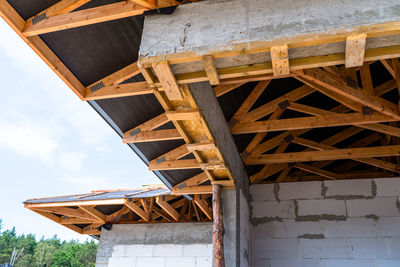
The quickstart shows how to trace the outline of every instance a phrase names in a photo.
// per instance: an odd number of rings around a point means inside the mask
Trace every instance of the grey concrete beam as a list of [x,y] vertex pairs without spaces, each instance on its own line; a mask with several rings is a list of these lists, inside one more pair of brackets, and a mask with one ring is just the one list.
[[208,82],[189,84],[188,86],[198,107],[200,112],[209,128],[214,139],[215,144],[219,149],[226,165],[230,171],[234,179],[237,186],[242,189],[247,197],[249,180],[248,176],[235,143],[220,106],[218,102],[213,89]]

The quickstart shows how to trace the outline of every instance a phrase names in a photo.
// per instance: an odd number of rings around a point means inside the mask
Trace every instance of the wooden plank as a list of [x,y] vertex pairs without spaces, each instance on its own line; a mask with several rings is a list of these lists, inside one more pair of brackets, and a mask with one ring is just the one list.
[[326,178],[334,180],[337,179],[340,175],[333,173],[332,172],[317,168],[310,165],[305,164],[301,163],[297,163],[292,166],[302,170],[319,175]]
[[291,74],[290,73],[289,64],[288,45],[287,44],[283,45],[270,47],[270,54],[272,62],[272,67],[274,76],[278,76]]
[[215,66],[213,57],[210,55],[205,55],[202,60],[205,71],[211,85],[218,85],[219,83],[219,79],[217,70]]
[[179,147],[172,150],[152,160],[152,161],[157,162],[163,161],[166,160],[170,161],[171,160],[177,160],[191,153],[186,147],[186,144],[180,146]]
[[271,120],[252,122],[244,122],[236,124],[231,130],[233,134],[244,134],[253,133],[268,132],[290,130],[309,129],[325,127],[329,127],[351,125],[356,125],[383,122],[394,121],[397,119],[380,114],[365,115],[358,113],[349,113],[347,114],[341,114],[317,116],[300,118]]
[[29,25],[24,29],[23,33],[26,37],[42,34],[63,30],[78,27],[114,20],[133,16],[140,15],[149,9],[129,1],[122,1],[120,2],[101,6],[59,15],[48,18],[35,24]]
[[80,99],[83,99],[85,88],[82,84],[66,66],[62,62],[46,44],[38,37],[26,38],[22,33],[25,23],[23,19],[13,8],[8,2],[7,0],[0,0],[0,17],[4,19],[7,24],[31,47],[34,51],[73,91]]
[[148,221],[150,220],[149,215],[148,213],[147,213],[143,210],[135,203],[131,200],[133,199],[128,199],[125,201],[125,205],[136,214],[142,218],[143,220]]
[[365,47],[367,34],[366,33],[362,33],[360,34],[352,35],[347,37],[346,39],[346,43],[345,64],[346,68],[350,68],[355,67],[362,66],[364,62]]
[[156,203],[169,215],[175,220],[179,220],[180,218],[180,214],[166,201],[165,200],[165,196],[157,196],[156,199]]
[[62,216],[59,223],[63,225],[72,224],[86,224],[96,222],[103,222],[100,220],[95,220],[97,221],[92,220],[92,221],[86,219],[76,218],[66,216]]
[[161,141],[174,140],[178,140],[183,138],[179,131],[175,129],[168,129],[166,130],[158,130],[141,132],[133,136],[129,136],[123,137],[123,143],[135,143],[150,142]]
[[243,85],[245,83],[236,83],[232,84],[227,84],[219,85],[215,87],[214,86],[214,91],[216,95],[216,97],[219,97],[239,87]]
[[183,96],[181,92],[180,88],[172,71],[167,61],[162,61],[164,62],[160,62],[153,65],[153,68],[161,84],[164,89],[167,96],[169,100],[183,100]]
[[210,185],[202,185],[198,186],[189,186],[181,188],[175,187],[173,187],[171,194],[176,195],[196,194],[208,194],[212,193],[212,186]]
[[200,166],[199,162],[195,159],[182,159],[180,160],[167,160],[160,162],[151,161],[149,164],[149,170],[153,171],[156,170],[174,170],[187,169],[191,169],[200,168]]
[[165,113],[168,119],[168,120],[173,121],[194,120],[199,120],[200,118],[200,113],[197,111],[166,111]]
[[94,206],[79,206],[79,208],[85,211],[92,216],[96,218],[104,223],[106,222],[106,215],[105,215],[96,209],[95,208]]
[[72,11],[89,2],[91,0],[61,0],[52,6],[30,18],[26,21],[25,28],[30,27],[32,24],[32,20],[37,17],[38,17],[44,13],[46,17],[50,17],[68,13]]
[[268,79],[267,81],[263,81],[259,82],[251,92],[244,102],[243,102],[230,121],[229,124],[231,127],[238,122],[242,120],[242,119],[248,112],[267,87],[269,85],[270,81]]
[[91,91],[85,95],[84,100],[97,100],[122,97],[142,95],[148,94],[152,94],[153,92],[152,90],[146,82],[132,82],[134,83],[121,84],[106,86],[92,92]]
[[[204,196],[200,195],[195,195],[194,197],[194,201],[195,203],[202,211],[207,217],[210,220],[212,220],[212,211],[208,205],[204,198]],[[212,188],[211,191],[212,193]]]
[[206,141],[207,142],[202,142],[187,144],[186,146],[187,150],[191,152],[196,151],[203,151],[216,149],[216,146],[214,142],[210,142]]
[[157,4],[153,1],[149,2],[151,1],[141,0],[129,0],[136,3],[142,6],[146,7],[150,9],[155,9],[157,8]]
[[336,76],[329,73],[325,71],[317,69],[310,69],[298,73],[299,75],[320,85],[326,87],[326,88],[342,95],[343,97],[348,98],[361,104],[367,106],[384,114],[392,117],[400,121],[399,111],[397,106],[389,101],[364,91],[365,90],[358,90],[358,86],[354,84],[348,84],[345,80],[341,79]]
[[363,90],[364,90],[373,95],[375,94],[372,79],[370,69],[368,64],[364,64],[360,69],[360,73]]
[[209,180],[209,178],[206,173],[203,172],[190,178],[174,186],[173,188],[174,190],[174,188],[178,190],[182,189],[186,187],[192,187],[197,186]]
[[164,113],[163,113],[147,121],[124,133],[124,138],[127,137],[131,137],[142,132],[145,132],[153,130],[167,123],[169,120],[166,114]]
[[33,209],[45,212],[49,212],[57,214],[62,215],[70,216],[89,220],[89,221],[98,220],[97,218],[90,214],[80,209],[74,209],[66,207],[36,207]]
[[337,160],[342,159],[359,159],[376,157],[399,156],[400,154],[400,145],[395,145],[393,146],[367,147],[363,148],[351,148],[330,150],[316,151],[298,152],[275,154],[270,154],[262,155],[255,157],[250,157],[245,160],[245,163],[248,165],[269,164],[313,161]]

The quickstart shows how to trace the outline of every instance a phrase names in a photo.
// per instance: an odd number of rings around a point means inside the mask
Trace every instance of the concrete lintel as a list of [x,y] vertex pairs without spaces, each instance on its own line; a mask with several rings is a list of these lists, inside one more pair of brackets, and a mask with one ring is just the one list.
[[208,126],[214,139],[216,145],[219,149],[224,159],[226,165],[229,169],[234,179],[237,186],[242,189],[247,198],[249,179],[239,153],[235,144],[231,133],[226,121],[223,113],[212,88],[208,82],[203,82],[201,83],[196,83],[188,85],[194,99],[198,107],[200,112]]
[[147,16],[145,21],[140,52],[140,56],[149,57],[179,53],[197,52],[199,55],[217,51],[228,51],[240,44],[244,44],[243,49],[251,48],[250,44],[276,40],[294,40],[295,37],[312,35],[317,37],[327,34],[334,36],[338,34],[350,34],[359,30],[373,29],[373,25],[396,23],[393,27],[398,29],[400,18],[400,3],[395,0],[346,0],[342,1],[328,0],[311,1],[305,0],[216,0],[212,1],[205,1],[179,6],[171,16]]

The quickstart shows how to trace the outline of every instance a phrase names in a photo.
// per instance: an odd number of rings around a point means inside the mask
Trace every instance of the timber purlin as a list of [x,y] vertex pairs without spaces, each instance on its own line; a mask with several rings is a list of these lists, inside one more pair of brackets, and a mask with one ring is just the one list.
[[[207,81],[212,85],[247,170],[251,182],[280,182],[316,179],[344,179],[366,177],[389,177],[398,175],[399,142],[400,132],[397,124],[400,119],[399,102],[400,68],[400,32],[397,21],[342,30],[337,29],[324,33],[235,45],[200,54],[195,51],[148,57],[138,55],[143,19],[140,15],[151,9],[180,5],[177,1],[160,0],[156,2],[143,0],[116,1],[106,4],[89,1],[63,0],[54,5],[49,1],[41,0],[36,7],[32,4],[23,5],[17,0],[0,0],[0,15],[70,87],[82,100],[95,101],[123,134],[123,142],[136,146],[149,166],[165,179],[175,194],[210,194],[212,184],[235,187],[235,179],[206,123],[200,112],[186,84]],[[177,215],[164,200],[158,200],[169,211],[161,215],[168,220],[176,219]],[[323,50],[321,55],[312,52],[323,46],[343,46],[343,52]],[[123,217],[129,211],[129,207],[113,218]],[[257,56],[246,59],[245,55],[259,55],[257,62],[252,62]]]

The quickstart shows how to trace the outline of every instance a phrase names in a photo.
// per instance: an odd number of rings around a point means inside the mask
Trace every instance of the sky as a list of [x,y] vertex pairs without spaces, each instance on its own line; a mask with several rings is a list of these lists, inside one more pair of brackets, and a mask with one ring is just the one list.
[[34,234],[37,238],[57,236],[63,240],[77,239],[84,242],[88,237],[76,233],[25,208],[22,202],[27,199],[84,193],[101,189],[128,189],[150,184],[162,184],[158,179],[129,147],[123,144],[121,139],[107,123],[86,103],[80,100],[61,80],[22,40],[4,21],[0,19],[0,159],[0,219],[2,219],[2,229],[11,229],[14,225],[18,234]]

